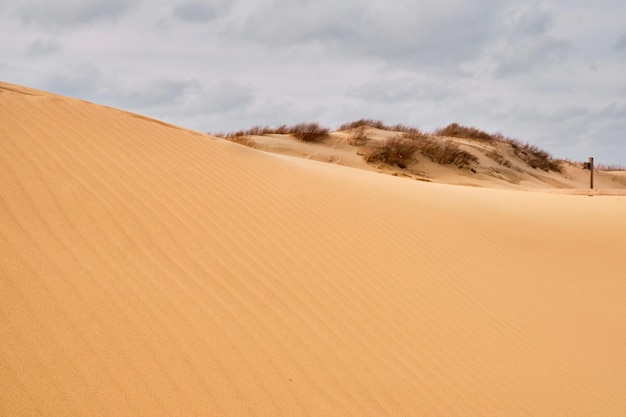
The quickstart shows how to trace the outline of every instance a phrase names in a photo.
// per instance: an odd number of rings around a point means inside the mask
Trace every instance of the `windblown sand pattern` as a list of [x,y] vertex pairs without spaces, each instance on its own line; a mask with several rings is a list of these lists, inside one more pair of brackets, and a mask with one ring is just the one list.
[[7,416],[447,416],[626,416],[626,197],[557,195],[425,183],[307,160],[272,155],[113,109],[7,84],[0,84],[0,415]]

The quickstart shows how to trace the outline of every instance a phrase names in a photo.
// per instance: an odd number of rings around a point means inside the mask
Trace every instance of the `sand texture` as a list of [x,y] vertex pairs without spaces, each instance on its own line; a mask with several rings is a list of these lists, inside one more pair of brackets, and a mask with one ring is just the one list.
[[621,417],[626,415],[626,196],[564,195],[460,186],[410,180],[347,167],[263,152],[107,107],[3,83],[0,87],[0,416],[459,416]]

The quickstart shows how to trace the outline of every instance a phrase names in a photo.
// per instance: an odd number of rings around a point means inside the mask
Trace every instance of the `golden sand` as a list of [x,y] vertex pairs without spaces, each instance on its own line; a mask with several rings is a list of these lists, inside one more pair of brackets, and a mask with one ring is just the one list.
[[7,416],[449,416],[625,416],[626,405],[626,196],[590,197],[455,186],[415,181],[303,159],[269,154],[114,109],[8,84],[0,84],[0,415]]

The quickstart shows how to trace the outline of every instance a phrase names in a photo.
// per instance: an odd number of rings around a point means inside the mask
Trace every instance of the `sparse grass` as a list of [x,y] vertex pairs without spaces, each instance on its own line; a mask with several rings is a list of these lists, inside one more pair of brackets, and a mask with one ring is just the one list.
[[226,137],[225,139],[230,141],[236,143],[253,148],[255,147],[256,143],[253,139],[247,136],[234,136],[230,137]]
[[276,128],[272,128],[265,126],[257,126],[244,130],[239,130],[234,132],[224,133],[219,132],[212,134],[215,136],[228,139],[250,136],[262,136],[272,134],[290,134],[301,140],[308,142],[318,142],[325,138],[329,133],[329,129],[322,127],[317,123],[300,123],[293,126],[282,125]]
[[322,127],[317,123],[299,123],[289,128],[289,133],[298,139],[307,142],[319,142],[328,136],[329,132],[329,128]]
[[470,167],[472,163],[477,163],[478,159],[472,154],[460,148],[460,146],[453,142],[446,140],[423,137],[419,142],[419,152],[423,155],[427,157],[433,162],[443,165],[454,165],[460,168]]
[[368,148],[364,156],[365,162],[381,162],[393,166],[397,166],[403,169],[407,167],[413,160],[415,154],[418,150],[419,146],[417,141],[413,139],[405,138],[401,136],[396,136],[385,140]]
[[626,171],[626,167],[619,164],[609,164],[597,163],[599,164],[595,164],[594,168],[597,170],[602,171]]
[[500,153],[496,150],[492,150],[486,154],[486,156],[492,159],[500,165],[508,168],[512,167],[512,166],[511,162]]
[[356,146],[361,146],[365,144],[367,142],[368,138],[365,133],[365,129],[363,125],[360,127],[356,128],[352,135],[348,137],[347,141],[349,145]]
[[469,127],[460,125],[456,123],[452,123],[447,126],[443,128],[436,129],[433,133],[436,136],[440,136],[455,137],[471,139],[483,141],[492,141],[502,137],[499,134],[493,135],[473,127]]
[[347,123],[342,124],[338,129],[338,131],[343,131],[357,128],[370,127],[385,130],[386,126],[382,121],[370,119],[360,119],[355,121]]
[[548,152],[541,149],[536,146],[521,142],[514,139],[506,138],[502,140],[510,145],[515,155],[529,166],[535,169],[539,168],[547,172],[552,171],[562,173],[563,169],[561,161],[552,158],[552,157]]
[[[499,142],[508,144],[513,150],[515,156],[534,169],[541,169],[547,172],[550,171],[563,172],[561,161],[554,159],[548,152],[541,149],[536,146],[521,142],[515,139],[508,138],[499,133],[490,134],[473,127],[462,126],[457,123],[453,123],[443,128],[436,129],[433,134],[437,136],[457,137],[486,142]],[[497,152],[487,155],[502,165],[510,167],[510,161],[502,158]],[[506,165],[507,161],[509,165]]]
[[478,159],[470,153],[462,149],[456,144],[450,141],[435,139],[427,136],[416,129],[414,129],[407,133],[390,138],[370,147],[364,156],[366,162],[382,162],[389,165],[405,168],[415,160],[415,154],[419,153],[436,163],[443,165],[454,165],[460,168],[470,167],[472,163],[478,163]]
[[407,133],[418,129],[417,128],[402,124],[391,125],[387,125],[383,122],[379,120],[369,119],[359,119],[359,120],[343,124],[338,128],[338,131],[342,131],[359,128],[369,127],[382,130]]

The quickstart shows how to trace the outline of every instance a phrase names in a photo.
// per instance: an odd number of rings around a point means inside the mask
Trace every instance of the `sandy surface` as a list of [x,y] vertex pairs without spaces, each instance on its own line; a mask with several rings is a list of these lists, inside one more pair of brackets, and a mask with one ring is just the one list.
[[188,415],[217,416],[626,416],[626,196],[598,198],[447,185],[410,180],[314,161],[269,154],[109,108],[0,83],[0,416],[161,416]]

